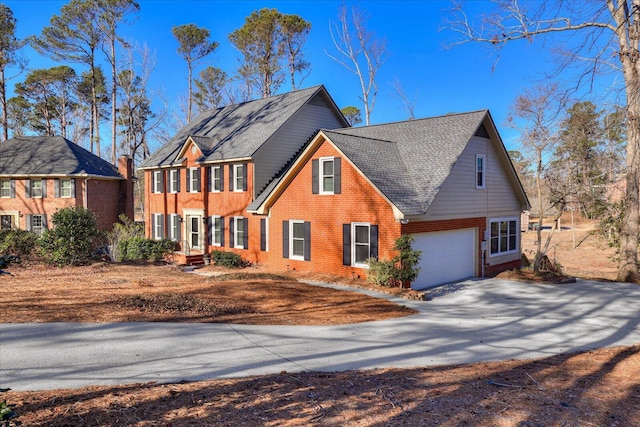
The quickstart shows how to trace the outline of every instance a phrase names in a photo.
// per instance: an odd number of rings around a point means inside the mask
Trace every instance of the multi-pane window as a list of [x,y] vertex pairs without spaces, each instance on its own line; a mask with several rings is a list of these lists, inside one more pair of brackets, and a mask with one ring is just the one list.
[[180,173],[179,169],[173,169],[169,170],[169,193],[178,193],[180,185],[179,174]]
[[242,217],[234,217],[234,247],[236,248],[245,249],[244,245],[245,239],[245,234],[248,230],[245,230],[245,219]]
[[34,198],[42,198],[43,196],[43,181],[41,180],[32,180],[31,183],[31,197]]
[[31,231],[32,231],[37,235],[41,236],[42,235],[45,228],[43,215],[31,215]]
[[370,246],[370,225],[365,223],[354,223],[352,233],[352,245],[353,243],[352,253],[354,254],[353,265],[358,266],[366,266],[366,260],[371,257]]
[[325,158],[320,160],[320,193],[327,193],[334,194],[334,158]]
[[67,198],[73,197],[72,196],[72,183],[71,179],[61,179],[60,182],[60,197]]
[[223,190],[222,185],[223,187],[222,180],[222,167],[220,166],[215,166],[211,168],[211,190],[215,192],[219,192]]
[[485,189],[485,155],[476,155],[476,189]]
[[200,191],[200,168],[196,167],[190,169],[189,180],[189,192],[195,193]]
[[179,215],[177,214],[171,214],[170,217],[169,238],[175,241],[179,241],[181,237],[180,234],[181,223],[181,219]]
[[217,246],[222,246],[223,232],[223,218],[219,216],[213,216],[212,233],[212,245]]
[[0,180],[0,197],[4,198],[8,198],[12,197],[12,190],[11,181],[9,180]]
[[244,173],[244,164],[237,164],[233,166],[233,170],[234,184],[233,191],[244,191],[245,185],[244,179],[245,174]]
[[161,214],[153,214],[152,222],[153,230],[153,238],[157,240],[159,240],[163,238],[164,230],[164,224],[163,215]]
[[492,220],[490,224],[491,235],[490,246],[490,255],[498,255],[512,253],[517,251],[517,236],[518,232],[517,221],[516,219],[502,219],[498,220]]
[[157,171],[153,171],[153,193],[161,193],[164,191],[163,186],[163,173],[162,169]]
[[305,234],[304,221],[290,221],[290,250],[290,259],[299,259],[304,260]]
[[13,228],[13,215],[0,215],[0,229],[4,230]]

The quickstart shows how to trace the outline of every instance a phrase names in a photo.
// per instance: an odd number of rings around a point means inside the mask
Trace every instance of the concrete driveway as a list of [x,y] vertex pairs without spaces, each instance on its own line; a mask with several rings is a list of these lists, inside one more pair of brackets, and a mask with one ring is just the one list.
[[433,301],[417,302],[394,298],[389,299],[419,310],[420,314],[399,319],[339,326],[255,326],[216,324],[160,323],[78,324],[71,323],[35,324],[0,324],[0,387],[9,387],[15,390],[33,390],[154,381],[163,382],[245,376],[280,372],[319,371],[426,366],[510,359],[532,358],[593,348],[640,343],[640,286],[631,284],[603,283],[579,280],[576,284],[556,285],[539,285],[489,279],[463,282],[433,291]]

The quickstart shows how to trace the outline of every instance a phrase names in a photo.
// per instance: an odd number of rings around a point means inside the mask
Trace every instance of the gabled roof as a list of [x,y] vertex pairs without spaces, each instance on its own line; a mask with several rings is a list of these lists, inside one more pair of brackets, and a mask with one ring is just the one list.
[[168,166],[176,163],[178,155],[189,138],[196,144],[203,154],[200,162],[209,162],[249,158],[298,111],[320,93],[330,99],[324,87],[322,85],[270,97],[241,103],[203,112],[144,162],[140,168],[150,168]]
[[123,179],[115,166],[86,150],[80,146],[60,136],[19,136],[0,143],[0,176],[27,176],[42,175],[65,176],[88,176],[118,179]]
[[[506,156],[506,151],[500,140],[488,110],[472,112],[387,124],[332,130],[322,130],[320,136],[300,156],[301,161],[294,164],[293,168],[301,166],[307,156],[326,138],[370,181],[387,200],[405,216],[421,215],[426,213],[468,143],[477,132],[486,133],[488,127],[492,128],[498,140],[499,150]],[[258,212],[277,190],[277,186],[265,189],[272,194],[258,196],[260,206],[256,203],[252,204],[252,210]],[[513,182],[520,190],[519,197],[526,206],[528,202],[515,172],[511,166]],[[286,179],[280,179],[278,184],[286,185]]]

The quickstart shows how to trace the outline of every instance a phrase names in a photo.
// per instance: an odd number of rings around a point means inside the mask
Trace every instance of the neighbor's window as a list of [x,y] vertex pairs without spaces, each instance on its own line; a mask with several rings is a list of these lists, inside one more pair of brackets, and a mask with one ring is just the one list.
[[193,192],[193,193],[201,191],[200,190],[200,168],[196,167],[190,169],[189,186],[189,192]]
[[223,230],[223,223],[224,219],[219,216],[213,216],[212,233],[212,245],[217,246],[222,246]]
[[234,248],[244,249],[245,234],[248,230],[245,230],[245,217],[234,217]]
[[12,191],[11,180],[1,180],[0,183],[0,197],[5,198],[10,198],[12,195]]
[[163,188],[163,172],[165,171],[159,170],[157,171],[153,171],[153,193],[161,193],[164,191]]
[[211,168],[211,187],[210,187],[213,192],[218,192],[222,191],[222,185],[223,187],[222,178],[222,167],[220,166],[215,166]]
[[181,238],[180,234],[181,228],[181,217],[177,214],[170,214],[170,219],[169,238],[174,241],[179,241]]
[[370,225],[367,223],[352,223],[352,253],[354,254],[353,263],[354,266],[363,267],[367,266],[366,260],[371,257],[370,244]]
[[518,228],[516,219],[501,219],[497,220],[492,220],[490,224],[491,233],[490,250],[490,255],[499,255],[513,253],[517,251],[517,236]]
[[476,155],[476,189],[485,189],[485,155]]
[[60,182],[60,197],[64,198],[68,198],[72,197],[72,183],[71,179],[61,179]]
[[31,215],[31,231],[32,231],[37,235],[41,236],[42,235],[45,228],[45,222],[43,216],[44,215]]
[[163,215],[161,214],[153,214],[153,238],[157,240],[159,240],[163,238],[164,226],[163,221]]
[[169,193],[178,193],[179,191],[180,186],[179,173],[180,173],[179,169],[172,169],[170,170],[169,171]]
[[319,158],[320,164],[320,193],[330,194],[334,194],[334,158]]
[[31,183],[31,197],[34,198],[42,198],[43,196],[43,181],[41,180],[32,180]]
[[244,164],[237,164],[233,165],[233,170],[234,184],[233,191],[244,191],[244,185],[245,187],[244,178]]

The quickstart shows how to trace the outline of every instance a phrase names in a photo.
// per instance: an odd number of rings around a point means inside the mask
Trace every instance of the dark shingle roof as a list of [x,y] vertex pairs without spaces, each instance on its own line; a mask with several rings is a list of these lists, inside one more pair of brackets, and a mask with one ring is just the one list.
[[47,175],[66,176],[96,176],[110,178],[122,178],[115,167],[110,163],[93,154],[76,144],[60,136],[21,136],[12,138],[4,142],[0,142],[0,175],[7,176]]
[[251,157],[260,146],[279,129],[297,111],[323,89],[322,85],[310,88],[220,108],[203,112],[144,162],[141,167],[155,167],[172,165],[187,139],[190,136],[202,151],[203,155],[202,161],[211,161],[244,158]]
[[329,138],[373,183],[388,199],[406,215],[420,215],[426,212],[469,141],[481,124],[488,112],[484,110],[475,112],[448,115],[438,117],[372,126],[323,131]]

